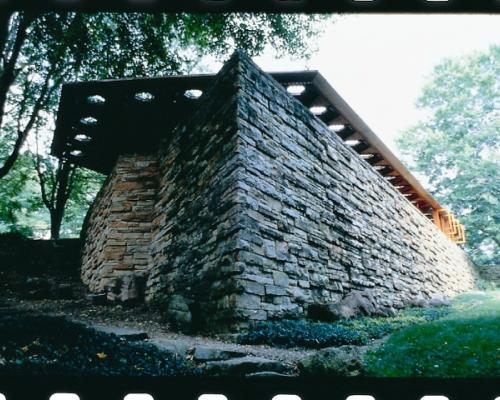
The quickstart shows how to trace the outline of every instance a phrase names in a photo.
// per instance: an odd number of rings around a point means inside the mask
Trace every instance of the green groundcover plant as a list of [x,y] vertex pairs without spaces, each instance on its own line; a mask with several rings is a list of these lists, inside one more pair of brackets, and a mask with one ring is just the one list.
[[289,320],[257,323],[252,329],[238,336],[238,341],[242,344],[265,344],[274,346],[287,347],[323,348],[332,346],[353,345],[360,345],[369,343],[372,339],[377,339],[409,326],[434,320],[443,317],[449,312],[447,308],[436,308],[432,309],[409,309],[400,311],[396,316],[387,318],[373,317],[363,317],[351,320],[340,321],[333,323],[327,323],[298,320]]

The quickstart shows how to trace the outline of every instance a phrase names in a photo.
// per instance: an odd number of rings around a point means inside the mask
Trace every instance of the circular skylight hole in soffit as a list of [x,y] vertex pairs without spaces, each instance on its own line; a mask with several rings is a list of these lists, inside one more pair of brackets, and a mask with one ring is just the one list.
[[301,85],[291,85],[286,88],[288,93],[293,94],[291,95],[297,96],[301,95],[305,90],[306,89],[305,86]]
[[184,92],[184,96],[189,99],[197,99],[201,97],[203,93],[201,90],[195,89],[189,89]]
[[341,124],[334,124],[329,126],[330,129],[335,132],[339,132],[343,130],[345,127],[345,125]]
[[153,101],[155,97],[152,93],[148,92],[139,92],[134,95],[134,99],[140,102],[148,103],[149,102]]
[[97,119],[91,116],[86,116],[88,117],[81,118],[80,121],[83,125],[88,125],[88,126],[92,125],[96,125],[98,121]]
[[103,96],[97,95],[87,96],[87,102],[91,104],[95,104],[98,105],[103,104],[107,101],[106,100]]
[[315,115],[321,115],[325,113],[327,109],[323,106],[314,106],[310,108],[310,111]]
[[87,142],[91,141],[91,137],[84,134],[77,134],[75,137],[76,140],[80,142]]

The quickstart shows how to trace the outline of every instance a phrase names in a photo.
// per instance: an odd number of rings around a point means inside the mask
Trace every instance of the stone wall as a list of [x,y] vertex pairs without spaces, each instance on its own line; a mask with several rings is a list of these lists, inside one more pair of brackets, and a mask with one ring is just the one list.
[[498,286],[500,287],[500,265],[482,265],[484,266],[479,266],[477,267],[480,275],[482,279],[493,282],[494,283]]
[[244,55],[237,53],[222,69],[211,88],[204,93],[197,112],[166,134],[158,154],[121,156],[89,216],[84,255],[83,277],[93,291],[101,290],[120,274],[148,274],[146,300],[163,303],[173,322],[199,329],[223,330],[247,324],[254,320],[307,316],[308,305],[337,303],[354,291],[370,291],[380,306],[402,308],[417,296],[450,295],[474,288],[475,272],[466,255],[367,163],[279,84],[261,71]]
[[179,125],[163,143],[159,156],[159,188],[154,213],[151,253],[151,271],[147,286],[147,299],[166,299],[168,309],[178,323],[190,323],[199,329],[209,328],[226,317],[226,312],[230,307],[226,295],[235,292],[232,276],[243,271],[235,256],[237,232],[241,227],[238,220],[244,211],[236,202],[240,169],[237,145],[236,108],[236,69],[226,66],[210,91],[205,93],[197,113],[191,117],[187,123]]
[[86,218],[82,232],[84,239],[84,247],[82,261],[82,279],[92,292],[108,291],[110,296],[124,278],[129,280],[133,277],[145,278],[149,269],[149,247],[151,239],[151,229],[152,213],[157,187],[157,168],[156,155],[139,155],[121,155],[114,169],[103,186]]
[[244,289],[242,306],[259,310],[259,318],[305,315],[308,304],[338,302],[350,292],[356,290],[371,290],[381,305],[401,308],[416,296],[452,295],[474,287],[475,272],[467,256],[365,161],[269,76],[260,72],[245,56],[240,62],[238,120],[242,166],[238,197],[244,211],[244,230],[241,237],[239,259],[245,266],[245,271],[236,278]]

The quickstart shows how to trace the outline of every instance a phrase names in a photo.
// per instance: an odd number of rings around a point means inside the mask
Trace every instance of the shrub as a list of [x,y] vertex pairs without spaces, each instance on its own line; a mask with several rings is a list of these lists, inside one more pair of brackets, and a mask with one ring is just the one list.
[[0,232],[0,241],[6,243],[14,243],[21,242],[27,240],[27,235],[26,235],[21,231],[10,231],[6,232]]

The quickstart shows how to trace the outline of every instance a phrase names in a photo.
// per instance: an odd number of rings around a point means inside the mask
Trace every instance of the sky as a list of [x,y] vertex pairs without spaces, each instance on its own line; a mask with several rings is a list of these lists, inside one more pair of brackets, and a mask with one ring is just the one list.
[[426,117],[424,113],[416,109],[415,102],[434,67],[445,58],[462,56],[478,51],[486,50],[491,44],[500,44],[500,16],[488,15],[345,15],[327,26],[323,35],[316,43],[318,50],[309,61],[284,59],[277,59],[271,49],[253,60],[265,71],[280,71],[310,69],[318,70],[354,110],[393,151],[398,154],[394,141],[398,133]]

